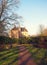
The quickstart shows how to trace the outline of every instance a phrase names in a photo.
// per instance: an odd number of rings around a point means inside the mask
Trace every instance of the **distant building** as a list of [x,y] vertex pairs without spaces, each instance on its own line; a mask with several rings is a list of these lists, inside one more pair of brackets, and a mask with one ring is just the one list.
[[28,32],[26,28],[21,28],[21,33],[23,37],[28,37],[29,36]]
[[24,27],[14,27],[11,31],[10,29],[9,36],[9,37],[16,38],[27,37],[29,36],[27,29]]

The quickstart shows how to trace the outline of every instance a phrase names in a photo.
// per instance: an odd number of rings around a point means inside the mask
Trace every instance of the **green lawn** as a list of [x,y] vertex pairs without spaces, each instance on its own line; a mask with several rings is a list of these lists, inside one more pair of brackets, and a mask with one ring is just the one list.
[[[17,65],[18,58],[19,54],[18,56],[19,51],[18,47],[13,48],[8,50],[5,50],[1,52],[0,53],[0,65]],[[33,46],[28,44],[24,44],[24,46],[28,49],[31,54],[31,59],[32,57],[37,64],[38,65],[47,65],[47,49],[42,48],[38,48],[34,47]]]
[[32,56],[31,56],[38,65],[47,65],[47,49],[41,48],[37,48],[30,45],[27,45],[26,48],[28,49]]
[[17,65],[18,55],[18,48],[16,47],[17,48],[8,49],[10,50],[5,50],[1,52],[0,53],[0,65]]

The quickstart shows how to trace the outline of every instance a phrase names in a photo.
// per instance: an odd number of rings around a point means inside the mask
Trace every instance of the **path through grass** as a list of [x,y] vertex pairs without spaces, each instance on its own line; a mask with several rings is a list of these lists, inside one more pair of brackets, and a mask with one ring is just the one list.
[[[0,53],[0,65],[17,65],[19,53],[19,51],[18,47],[13,48],[8,50],[5,50],[1,52]],[[34,47],[33,46],[28,44],[24,44],[24,46],[28,49],[31,54],[31,59],[32,57],[37,64],[38,65],[47,65],[47,49],[42,48],[38,48]]]
[[30,57],[33,57],[35,62],[39,65],[47,65],[47,49],[41,48],[37,48],[30,45],[27,45],[26,48],[28,49],[32,56]]

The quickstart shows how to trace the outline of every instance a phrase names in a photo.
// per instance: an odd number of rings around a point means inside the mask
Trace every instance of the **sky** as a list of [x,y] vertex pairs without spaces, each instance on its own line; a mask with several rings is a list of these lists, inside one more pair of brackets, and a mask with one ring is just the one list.
[[22,16],[24,21],[23,23],[24,25],[27,29],[30,35],[34,35],[38,33],[39,29],[39,25],[44,25],[44,27],[47,27],[47,0],[20,0],[20,4],[18,12],[18,14]]

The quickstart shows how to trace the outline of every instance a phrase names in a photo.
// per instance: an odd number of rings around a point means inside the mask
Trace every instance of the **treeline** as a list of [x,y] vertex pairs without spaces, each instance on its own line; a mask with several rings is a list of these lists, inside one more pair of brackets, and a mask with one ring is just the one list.
[[33,37],[25,38],[27,37],[21,38],[19,39],[19,43],[24,43],[35,44],[42,44],[40,43],[45,44],[47,44],[47,36],[35,36],[37,37]]
[[29,43],[36,47],[47,48],[47,36],[38,36],[36,37],[30,37],[30,39],[28,40],[28,44]]
[[47,36],[37,36],[35,37],[30,37],[29,42],[29,43],[33,42],[31,43],[36,43],[45,42],[46,44],[47,40]]
[[4,36],[0,36],[0,44],[11,44],[17,42],[17,39]]
[[0,44],[4,44],[2,43],[7,44],[11,44],[15,43],[26,44],[26,43],[33,44],[42,44],[40,43],[44,44],[47,44],[47,36],[39,36],[26,38],[26,37],[21,38],[17,39],[18,38],[13,38],[2,36],[0,36]]
[[31,44],[36,47],[47,48],[47,36],[37,36],[35,37],[24,38],[20,38],[19,41],[20,44]]
[[43,47],[47,48],[47,36],[43,36],[31,37],[27,38],[25,37],[17,39],[18,38],[11,38],[3,36],[0,36],[0,49],[5,47],[6,44],[8,48],[12,48],[12,45],[15,44],[31,44],[36,47]]
[[0,51],[12,48],[14,43],[17,43],[17,39],[8,37],[2,36],[0,36]]

